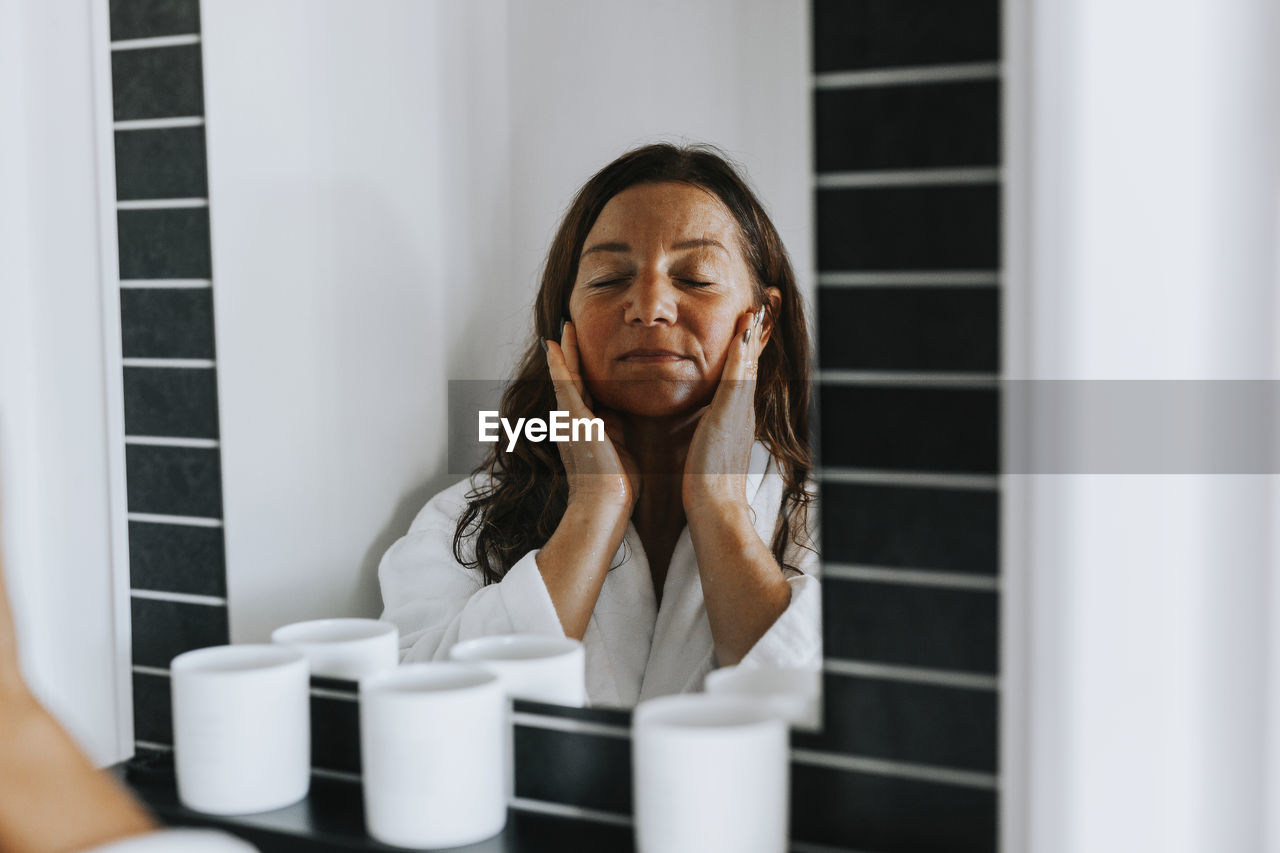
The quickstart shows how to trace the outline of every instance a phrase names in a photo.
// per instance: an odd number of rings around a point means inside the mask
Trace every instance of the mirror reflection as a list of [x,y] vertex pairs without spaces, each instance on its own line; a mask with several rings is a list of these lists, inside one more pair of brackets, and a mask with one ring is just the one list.
[[634,149],[603,168],[577,193],[551,244],[532,318],[540,341],[525,353],[498,410],[508,424],[547,419],[553,410],[604,428],[565,440],[531,440],[533,431],[495,443],[477,474],[434,497],[383,559],[379,573],[387,619],[399,624],[405,661],[441,659],[457,641],[485,635],[561,633],[585,643],[587,694],[591,703],[626,707],[641,699],[700,689],[709,671],[721,666],[819,668],[821,643],[808,474],[809,343],[801,300],[785,249],[761,205],[729,163],[711,149],[660,144]]
[[[238,2],[211,4],[203,22],[229,604],[233,642],[257,641],[287,622],[339,616],[379,616],[399,627],[401,661],[444,660],[462,644],[502,635],[580,640],[583,691],[554,694],[564,703],[626,708],[645,698],[701,690],[710,672],[735,667],[720,689],[757,691],[816,684],[822,655],[809,423],[811,342],[805,314],[810,276],[808,72],[801,5],[709,2],[681,7],[682,28],[672,32],[669,10],[605,3],[466,3],[308,4],[306,33],[293,0],[256,5],[250,32]],[[504,385],[500,404],[458,412],[446,386],[461,379]],[[450,443],[449,420],[473,424],[469,448]],[[629,55],[610,54],[608,32],[630,28]],[[748,676],[779,669],[811,674],[795,679]]]

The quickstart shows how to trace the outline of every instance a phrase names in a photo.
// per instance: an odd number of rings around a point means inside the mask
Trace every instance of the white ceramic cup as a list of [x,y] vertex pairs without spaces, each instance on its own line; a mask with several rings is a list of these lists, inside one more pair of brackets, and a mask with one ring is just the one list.
[[525,634],[512,634],[477,638],[456,643],[449,651],[449,657],[455,661],[480,665],[499,676],[510,697],[578,707],[585,706],[587,697],[585,683],[585,655],[582,643],[572,638]]
[[274,644],[220,646],[185,652],[171,662],[172,709],[175,764],[179,800],[190,809],[210,814],[242,814],[273,810],[296,802],[308,794],[310,777],[310,726],[309,671],[305,657],[297,650]]
[[731,666],[712,671],[705,677],[704,688],[707,693],[715,695],[735,695],[749,698],[770,709],[790,725],[816,729],[819,719],[821,672],[815,669],[751,668]]
[[788,734],[787,724],[775,714],[742,697],[685,694],[646,701],[637,706],[634,717],[633,742],[633,782],[637,847],[641,853],[781,853],[786,849],[789,787]]
[[392,623],[366,618],[330,618],[293,623],[276,629],[271,634],[272,642],[293,647],[302,652],[309,661],[312,675],[325,677],[355,680],[396,667],[399,662],[398,627]]
[[370,836],[383,843],[406,847],[451,847],[473,843],[500,833],[506,823],[506,748],[509,726],[508,700],[496,675],[480,668],[456,663],[438,662],[409,664],[361,680],[359,689],[363,783],[366,825]]

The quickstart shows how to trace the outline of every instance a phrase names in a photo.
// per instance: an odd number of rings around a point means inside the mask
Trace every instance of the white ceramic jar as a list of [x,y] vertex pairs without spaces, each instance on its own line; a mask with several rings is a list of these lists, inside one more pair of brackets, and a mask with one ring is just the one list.
[[633,729],[633,782],[637,847],[640,853],[782,853],[786,848],[789,807],[789,744],[787,723],[769,710],[741,697],[686,694],[645,701],[636,707]]
[[355,680],[396,667],[399,661],[398,627],[392,623],[366,618],[330,618],[293,623],[273,630],[271,637],[273,643],[290,646],[302,652],[308,659],[312,675],[340,679]]
[[308,795],[310,777],[310,725],[309,670],[305,657],[297,650],[272,644],[219,646],[187,652],[174,658],[170,666],[172,694],[175,766],[179,799],[185,806],[199,812],[227,815],[269,811],[291,804]]
[[498,675],[509,695],[515,698],[579,707],[586,705],[585,668],[585,652],[581,642],[573,638],[526,634],[512,634],[475,638],[457,643],[449,651],[450,660],[482,666]]
[[370,835],[383,843],[405,847],[452,847],[473,843],[500,833],[506,822],[506,746],[510,735],[509,702],[497,676],[480,668],[456,663],[411,663],[364,679],[360,682],[360,732],[366,825]]

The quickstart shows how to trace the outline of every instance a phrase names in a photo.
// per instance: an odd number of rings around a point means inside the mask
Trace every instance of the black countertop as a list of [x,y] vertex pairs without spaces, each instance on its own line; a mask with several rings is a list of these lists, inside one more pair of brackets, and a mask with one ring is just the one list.
[[[403,850],[376,842],[365,832],[361,785],[356,782],[313,775],[308,797],[290,807],[263,813],[226,817],[204,815],[187,809],[178,800],[171,766],[152,761],[117,765],[111,769],[151,810],[159,821],[170,826],[214,827],[246,839],[265,853],[327,853],[331,851],[386,851]],[[563,851],[592,850],[626,853],[635,849],[631,828],[592,821],[511,809],[504,832],[493,838],[453,850],[474,853],[559,853]]]

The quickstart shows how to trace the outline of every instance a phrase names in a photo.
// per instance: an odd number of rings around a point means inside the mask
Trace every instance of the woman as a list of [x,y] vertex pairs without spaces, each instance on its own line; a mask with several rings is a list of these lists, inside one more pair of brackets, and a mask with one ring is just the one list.
[[712,149],[661,144],[630,151],[592,177],[575,197],[550,247],[535,310],[536,334],[502,400],[502,417],[546,417],[552,409],[605,421],[606,441],[497,443],[476,475],[433,498],[379,566],[386,618],[400,625],[404,660],[442,659],[457,640],[492,634],[533,633],[576,637],[585,643],[588,694],[592,704],[627,705],[654,696],[700,689],[705,673],[720,665],[818,667],[821,657],[813,507],[806,485],[811,465],[807,431],[809,351],[802,303],[783,244],[759,202],[733,168]]

